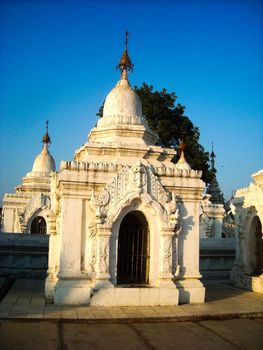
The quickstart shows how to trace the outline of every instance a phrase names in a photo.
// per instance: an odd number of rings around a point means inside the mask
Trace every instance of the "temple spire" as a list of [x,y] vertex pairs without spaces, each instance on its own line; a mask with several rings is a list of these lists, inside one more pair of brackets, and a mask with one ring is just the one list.
[[211,169],[214,173],[215,171],[215,156],[216,158],[213,147],[213,141],[212,143],[212,150],[210,155],[211,161]]
[[46,132],[44,136],[42,138],[42,143],[45,145],[47,145],[51,143],[51,141],[48,131],[48,126],[49,122],[47,119],[46,124]]
[[130,32],[126,31],[125,36],[125,48],[121,58],[116,68],[121,70],[121,78],[127,79],[127,75],[128,71],[133,71],[133,67],[134,67],[128,54],[128,43],[129,33]]
[[211,195],[210,201],[214,204],[224,204],[224,198],[222,193],[221,192],[220,187],[217,180],[215,164],[215,158],[216,156],[214,152],[213,141],[212,143],[212,150],[210,154],[210,161],[211,165],[210,169],[212,174],[212,178],[210,184],[209,184],[207,189],[207,193]]

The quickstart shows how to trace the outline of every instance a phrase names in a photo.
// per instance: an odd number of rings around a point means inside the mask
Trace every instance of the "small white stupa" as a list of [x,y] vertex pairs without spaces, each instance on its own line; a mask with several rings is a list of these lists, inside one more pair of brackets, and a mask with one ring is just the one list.
[[155,145],[158,137],[148,126],[142,115],[142,107],[139,97],[131,87],[127,77],[133,66],[128,54],[126,35],[126,46],[118,66],[121,71],[121,79],[107,96],[103,110],[103,116],[89,134],[87,142],[75,152],[74,161],[61,161],[59,172],[51,180],[51,206],[49,216],[50,244],[49,253],[49,266],[45,292],[47,300],[56,304],[87,304],[105,306],[146,305],[176,305],[180,303],[197,303],[204,302],[205,290],[200,280],[199,265],[199,207],[204,187],[200,171],[192,170],[183,159],[176,165],[171,161],[177,151]]
[[51,141],[48,131],[48,120],[46,123],[46,132],[42,139],[43,147],[41,152],[35,159],[31,172],[28,172],[24,178],[22,178],[22,184],[16,187],[16,193],[12,194],[5,194],[3,201],[3,232],[30,233],[49,233],[47,222],[47,214],[50,207],[50,184],[52,173],[56,171],[55,163],[54,159],[50,153],[48,147]]

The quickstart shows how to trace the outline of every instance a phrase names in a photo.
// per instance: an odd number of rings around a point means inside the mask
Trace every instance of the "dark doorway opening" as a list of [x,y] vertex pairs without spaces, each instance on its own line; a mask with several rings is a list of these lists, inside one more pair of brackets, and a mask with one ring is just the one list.
[[254,243],[253,245],[254,247],[251,252],[252,254],[252,260],[251,258],[252,266],[252,273],[255,277],[262,274],[263,264],[263,247],[262,230],[262,226],[258,216],[255,216],[251,224],[250,237]]
[[35,234],[46,234],[46,223],[45,219],[41,216],[36,216],[38,217],[34,218],[31,224],[31,228],[30,233]]
[[131,284],[129,285],[147,284],[149,279],[149,230],[147,221],[144,215],[138,211],[132,211],[125,216],[122,221],[120,227],[118,245],[117,279],[117,284]]

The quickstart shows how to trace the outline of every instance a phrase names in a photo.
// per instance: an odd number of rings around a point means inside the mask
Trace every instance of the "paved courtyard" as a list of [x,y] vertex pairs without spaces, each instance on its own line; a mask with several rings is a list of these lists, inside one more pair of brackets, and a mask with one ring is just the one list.
[[103,350],[108,349],[113,350],[132,349],[136,350],[145,349],[182,349],[187,350],[192,349],[223,350],[242,349],[261,350],[263,342],[263,326],[262,319],[235,319],[231,320],[214,320],[195,322],[149,322],[122,324],[124,323],[77,323],[72,321],[66,322],[39,321],[27,322],[23,320],[17,321],[4,321],[0,322],[0,348],[3,350],[54,349],[99,349]]
[[83,306],[74,307],[64,306],[46,305],[44,297],[44,282],[40,280],[27,280],[19,279],[13,285],[0,304],[0,349],[113,349],[222,349],[262,349],[263,339],[263,295],[234,288],[229,284],[210,283],[207,287],[205,304],[162,307],[111,307],[107,308]]
[[202,304],[191,305],[187,304],[183,305],[162,307],[102,307],[80,306],[61,306],[46,304],[44,294],[44,280],[17,279],[0,304],[0,318],[5,319],[17,319],[21,318],[32,319],[63,319],[97,321],[114,321],[133,322],[140,319],[153,320],[180,320],[178,321],[217,319],[244,317],[253,315],[256,317],[263,317],[263,294],[254,293],[235,288],[228,284],[210,283],[206,287],[206,303]]

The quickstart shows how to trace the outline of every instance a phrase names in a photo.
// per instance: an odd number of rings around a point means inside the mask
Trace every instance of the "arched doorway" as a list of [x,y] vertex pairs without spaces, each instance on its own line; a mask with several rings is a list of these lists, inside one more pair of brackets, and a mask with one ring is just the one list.
[[143,214],[139,211],[132,211],[125,216],[122,221],[120,226],[118,244],[117,280],[117,284],[147,284],[149,279],[149,232],[147,220]]
[[34,218],[31,224],[31,228],[30,233],[35,234],[46,234],[46,223],[45,219],[41,216],[36,216],[38,217]]
[[251,242],[249,246],[250,252],[250,264],[252,275],[256,276],[262,274],[263,264],[263,247],[262,230],[262,226],[258,216],[255,216],[252,221],[251,223],[249,235],[250,242]]

